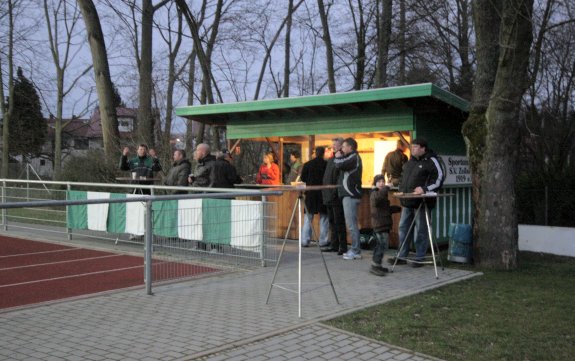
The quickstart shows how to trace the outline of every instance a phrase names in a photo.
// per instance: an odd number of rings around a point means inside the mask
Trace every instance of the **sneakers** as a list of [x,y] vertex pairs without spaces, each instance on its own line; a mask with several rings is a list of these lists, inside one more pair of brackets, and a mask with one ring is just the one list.
[[321,252],[338,252],[338,250],[336,249],[331,248],[331,246],[323,246],[320,248]]
[[388,273],[388,269],[384,267],[380,266],[376,266],[372,265],[369,271],[372,274],[379,276],[384,276]]
[[419,268],[424,266],[424,263],[419,263],[424,261],[420,261],[416,260],[415,263],[411,263],[411,267],[415,268]]
[[344,260],[348,260],[361,259],[362,257],[360,253],[356,253],[351,250],[350,249],[347,253],[343,254],[343,258]]
[[407,264],[407,261],[402,259],[397,259],[397,263],[396,261],[396,257],[392,257],[387,259],[387,262],[392,265],[394,264],[399,265],[403,265]]

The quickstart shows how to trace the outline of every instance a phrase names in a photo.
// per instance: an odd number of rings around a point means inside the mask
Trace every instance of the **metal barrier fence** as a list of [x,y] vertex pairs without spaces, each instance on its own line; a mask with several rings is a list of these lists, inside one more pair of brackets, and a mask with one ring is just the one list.
[[[0,180],[2,187],[2,202],[1,207],[3,230],[15,228],[41,233],[45,237],[47,233],[67,238],[69,242],[88,243],[101,247],[118,247],[124,245],[123,250],[145,254],[145,276],[147,292],[151,293],[151,283],[192,277],[205,272],[215,272],[232,268],[242,268],[260,266],[275,262],[278,256],[278,241],[275,237],[275,204],[266,201],[266,195],[277,195],[282,192],[231,189],[223,190],[183,188],[201,193],[162,196],[85,191],[85,189],[127,188],[127,185],[60,182]],[[143,186],[149,188],[152,194],[182,187],[165,187]]]
[[575,227],[575,189],[561,189],[546,186],[541,188],[522,188],[517,190],[517,204],[518,220],[520,224],[531,225],[537,225],[567,227]]

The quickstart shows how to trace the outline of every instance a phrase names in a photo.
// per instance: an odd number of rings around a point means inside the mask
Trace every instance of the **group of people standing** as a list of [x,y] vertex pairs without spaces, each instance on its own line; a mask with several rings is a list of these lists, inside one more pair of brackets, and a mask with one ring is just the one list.
[[[383,172],[388,178],[389,184],[397,186],[400,193],[422,195],[426,193],[439,191],[445,176],[438,157],[428,146],[427,141],[423,138],[416,138],[411,143],[411,155],[409,159],[403,153],[408,147],[399,140],[396,151],[389,153],[385,160]],[[436,198],[401,198],[401,214],[399,224],[399,247],[400,251],[397,256],[388,259],[388,263],[397,265],[408,264],[407,258],[409,253],[411,238],[408,238],[412,223],[415,223],[414,234],[415,257],[411,261],[412,267],[422,267],[429,244],[428,229],[426,218],[430,218],[430,213],[436,202]],[[389,271],[382,265],[383,255],[388,246],[389,234],[392,225],[391,214],[396,210],[390,204],[388,197],[388,188],[385,182],[384,174],[374,177],[374,187],[370,196],[370,204],[372,223],[377,241],[372,260],[370,272],[379,276],[383,276]],[[423,201],[428,206],[419,208]]]
[[[358,223],[359,208],[362,196],[362,160],[358,152],[358,145],[354,138],[332,138],[331,147],[315,147],[313,159],[301,165],[298,152],[291,152],[292,165],[288,179],[289,183],[300,180],[307,185],[326,185],[325,189],[305,191],[305,214],[302,235],[302,246],[307,248],[312,238],[312,224],[314,215],[319,213],[320,221],[319,246],[322,252],[336,252],[346,260],[361,259],[360,234]],[[373,254],[370,272],[379,276],[385,275],[389,271],[382,263],[385,251],[388,247],[389,235],[392,225],[391,214],[400,210],[390,205],[388,194],[390,186],[398,187],[399,192],[418,194],[437,191],[441,187],[444,176],[438,157],[428,146],[426,139],[418,138],[411,142],[411,158],[404,155],[408,145],[398,140],[397,149],[386,156],[381,174],[374,177],[370,200],[370,211],[372,227],[377,241]],[[203,143],[198,145],[194,153],[196,164],[194,172],[184,150],[174,150],[172,166],[163,180],[163,185],[176,186],[230,188],[241,182],[228,151],[217,152],[216,156],[211,154],[209,145]],[[406,264],[409,248],[408,232],[412,223],[415,223],[415,256],[411,266],[422,267],[429,243],[425,209],[428,213],[435,207],[435,198],[422,199],[401,199],[401,215],[399,225],[400,252],[397,257],[387,259],[391,264]],[[133,171],[140,177],[153,178],[153,173],[162,170],[158,160],[145,144],[140,144],[136,157],[128,159],[129,149],[125,148],[121,158],[120,169]],[[260,184],[280,185],[280,171],[272,153],[265,153],[255,181]],[[422,202],[426,202],[428,206],[416,212]],[[351,239],[351,248],[347,243],[347,231]],[[185,193],[185,191],[174,191],[174,193]]]
[[[357,219],[362,194],[361,187],[361,182],[363,167],[361,158],[357,151],[357,142],[352,138],[344,139],[340,137],[332,139],[331,147],[315,147],[314,152],[314,158],[302,165],[301,170],[300,180],[309,186],[320,185],[334,186],[319,190],[305,191],[305,213],[302,234],[302,247],[308,247],[312,236],[312,229],[311,225],[315,214],[319,214],[320,220],[319,247],[324,252],[336,252],[345,259],[354,259],[361,258],[359,243],[359,231]],[[351,249],[348,249],[347,238],[348,230],[352,240]]]
[[[381,174],[374,177],[373,186],[370,195],[370,207],[371,223],[377,243],[373,253],[370,272],[383,277],[389,270],[383,266],[384,255],[389,243],[389,233],[392,227],[392,213],[401,212],[399,227],[399,236],[401,253],[395,258],[388,258],[390,264],[407,264],[410,240],[407,235],[411,225],[415,221],[415,257],[411,263],[413,267],[422,267],[429,243],[428,232],[424,207],[417,213],[420,203],[427,202],[427,213],[435,206],[435,199],[401,199],[402,207],[391,206],[389,199],[390,186],[398,187],[399,192],[418,194],[437,191],[441,186],[444,175],[436,154],[429,148],[425,139],[419,138],[412,141],[410,159],[405,154],[408,145],[398,140],[397,149],[386,156]],[[352,138],[334,138],[330,148],[318,147],[314,149],[315,157],[302,166],[301,179],[307,185],[333,185],[320,191],[306,191],[304,223],[302,233],[302,247],[308,246],[312,237],[311,225],[314,214],[319,214],[320,232],[318,242],[322,252],[336,252],[346,260],[361,259],[360,234],[358,223],[358,216],[362,195],[362,161],[357,149],[357,142]],[[348,231],[351,239],[351,247],[348,248],[347,239]]]
[[[233,188],[235,184],[241,183],[242,181],[233,165],[230,153],[226,150],[218,151],[215,156],[211,154],[211,150],[208,144],[202,143],[197,146],[193,156],[197,166],[192,173],[192,163],[187,158],[185,150],[181,149],[174,150],[172,166],[162,180],[162,184],[168,186],[184,186],[218,188]],[[125,146],[120,162],[120,169],[135,172],[140,184],[152,184],[155,173],[163,171],[153,149],[148,150],[147,144],[139,144],[136,157],[129,158],[129,148]],[[184,190],[172,190],[172,194],[188,193]],[[142,190],[143,194],[148,190]]]

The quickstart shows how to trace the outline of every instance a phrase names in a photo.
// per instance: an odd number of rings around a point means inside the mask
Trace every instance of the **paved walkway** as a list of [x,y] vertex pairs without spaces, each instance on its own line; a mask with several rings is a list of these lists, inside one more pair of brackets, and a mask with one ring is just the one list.
[[[302,263],[304,278],[303,309],[302,318],[298,318],[297,294],[274,287],[269,304],[265,303],[274,267],[232,273],[175,284],[154,287],[154,296],[147,296],[143,289],[116,292],[83,299],[71,300],[0,313],[0,360],[306,360],[436,360],[431,357],[332,328],[319,322],[326,319],[472,277],[477,274],[465,271],[445,268],[436,280],[432,267],[414,268],[403,266],[397,266],[395,272],[385,277],[377,277],[368,273],[370,253],[366,252],[363,260],[345,261],[332,253],[324,254],[340,303],[336,303],[330,287],[326,285],[327,279],[317,247],[305,248]],[[290,244],[281,265],[276,283],[297,283],[296,244]]]

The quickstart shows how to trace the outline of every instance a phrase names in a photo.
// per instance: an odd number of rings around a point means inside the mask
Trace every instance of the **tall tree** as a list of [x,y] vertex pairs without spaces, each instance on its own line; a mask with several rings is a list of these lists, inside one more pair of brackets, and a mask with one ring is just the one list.
[[[9,174],[10,131],[11,127],[12,117],[14,109],[14,68],[13,64],[14,48],[14,5],[12,0],[7,1],[8,9],[7,13],[8,19],[8,28],[7,61],[8,68],[6,71],[8,74],[7,88],[8,86],[8,100],[6,105],[5,103],[4,84],[2,84],[3,72],[0,71],[0,93],[1,96],[0,103],[2,107],[3,123],[2,122],[3,133],[2,137],[3,141],[2,158],[2,166],[1,171],[2,177],[7,178]],[[0,57],[0,70],[1,70],[2,59]]]
[[[424,40],[422,47],[422,60],[436,68],[445,75],[444,82],[449,89],[462,97],[469,99],[471,95],[472,77],[472,62],[470,48],[470,25],[471,17],[470,4],[471,0],[456,0],[447,2],[443,0],[416,0],[412,8],[423,24],[427,26],[421,28],[421,36]],[[442,67],[437,67],[438,62]]]
[[[194,54],[198,61],[200,66],[202,77],[202,86],[200,96],[200,104],[210,104],[214,103],[213,87],[218,91],[212,72],[212,58],[213,52],[218,36],[222,19],[226,11],[223,0],[217,0],[213,15],[213,20],[209,27],[210,31],[205,35],[206,41],[200,32],[200,24],[203,22],[206,5],[205,0],[202,4],[202,8],[200,22],[196,17],[184,0],[176,0],[176,3],[185,18],[191,33],[194,46]],[[220,135],[218,127],[212,127],[212,145],[214,149],[220,149]],[[204,130],[203,124],[201,125],[196,137],[196,144],[203,142]]]
[[259,72],[253,99],[255,100],[259,99],[262,84],[268,63],[270,61],[274,47],[280,36],[283,29],[287,24],[289,17],[293,15],[298,8],[304,3],[304,0],[299,0],[293,7],[291,12],[283,19],[269,44],[265,41],[265,36],[267,31],[262,32],[262,38],[264,38],[262,42],[264,46],[265,53]]
[[17,70],[17,77],[15,80],[13,94],[13,110],[11,116],[10,130],[9,134],[10,154],[19,155],[26,159],[31,156],[39,154],[46,138],[47,128],[47,124],[43,116],[39,96],[36,88],[30,80],[25,77],[20,66]]
[[323,32],[322,38],[324,42],[326,49],[326,70],[328,78],[328,86],[330,94],[336,92],[335,72],[334,63],[334,54],[332,40],[329,27],[329,5],[326,10],[326,7],[323,0],[317,0],[320,18],[322,26]]
[[352,17],[354,29],[356,46],[356,53],[353,59],[355,64],[354,81],[353,90],[359,90],[363,88],[366,69],[367,57],[367,25],[369,22],[369,16],[366,16],[364,8],[364,4],[362,0],[356,1],[357,11],[351,0],[348,0],[348,4]]
[[111,80],[106,47],[104,38],[98,13],[92,0],[77,0],[81,10],[84,20],[91,51],[99,103],[105,157],[109,161],[116,159],[119,151],[119,138],[117,114],[114,105],[114,94],[113,85]]
[[176,7],[176,13],[177,27],[174,31],[171,19],[172,17],[172,6],[168,6],[168,15],[167,32],[161,31],[159,32],[165,42],[168,46],[168,77],[166,93],[166,106],[165,125],[163,133],[163,138],[161,146],[163,150],[162,154],[170,154],[170,145],[172,121],[172,115],[174,108],[174,103],[173,99],[174,95],[174,89],[177,79],[184,70],[185,68],[185,64],[178,69],[177,70],[176,61],[182,41],[183,31],[183,16],[179,8]]
[[[76,26],[81,15],[76,3],[70,4],[64,0],[60,0],[55,3],[53,8],[49,7],[48,0],[44,0],[43,5],[47,28],[49,46],[52,59],[56,69],[56,86],[57,90],[56,95],[57,99],[54,129],[54,149],[53,153],[54,159],[54,175],[55,179],[59,179],[62,165],[62,124],[64,101],[65,97],[74,89],[77,81],[90,71],[93,66],[87,66],[66,88],[65,79],[66,72],[71,63],[73,40]],[[63,28],[63,33],[59,30]]]
[[517,246],[518,232],[515,204],[514,179],[517,161],[519,140],[519,116],[520,102],[528,84],[527,72],[532,34],[532,16],[533,0],[507,0],[500,2],[488,0],[475,0],[473,4],[473,13],[477,37],[477,69],[469,118],[464,124],[463,133],[467,142],[473,179],[475,248],[474,257],[477,263],[491,268],[508,269],[515,268],[517,263]]
[[399,0],[400,7],[399,16],[398,41],[399,63],[398,68],[398,77],[397,81],[399,85],[404,85],[406,78],[406,68],[407,46],[406,36],[407,30],[406,11],[406,0]]
[[153,65],[152,58],[153,26],[153,21],[154,13],[160,8],[170,1],[168,0],[163,0],[153,6],[152,0],[142,0],[141,5],[141,35],[140,54],[138,63],[140,80],[139,83],[139,93],[137,131],[137,135],[140,141],[152,145],[154,144],[154,136],[153,132],[154,126],[154,113],[152,110],[152,96],[153,92],[152,69]]
[[379,88],[387,86],[387,70],[389,62],[389,54],[391,42],[392,24],[392,0],[378,0],[377,3],[377,58],[376,73],[375,86]]
[[288,12],[286,18],[286,32],[284,46],[284,66],[283,97],[289,97],[290,76],[291,72],[290,65],[291,41],[292,22],[293,14],[293,0],[288,0]]

